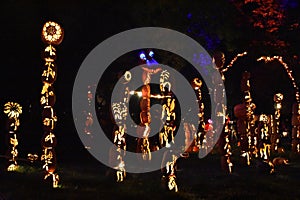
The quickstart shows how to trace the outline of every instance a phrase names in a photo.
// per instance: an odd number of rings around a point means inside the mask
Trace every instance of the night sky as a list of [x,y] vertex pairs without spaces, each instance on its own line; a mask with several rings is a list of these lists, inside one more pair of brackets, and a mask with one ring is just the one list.
[[[284,93],[283,113],[287,115],[291,112],[291,105],[294,99],[291,83],[281,65],[275,64],[263,65],[254,61],[258,57],[266,53],[271,56],[281,52],[260,46],[250,46],[251,42],[264,40],[264,32],[258,33],[252,29],[249,21],[233,6],[232,1],[220,0],[212,2],[202,1],[138,1],[134,3],[129,1],[116,2],[107,0],[95,1],[68,2],[55,0],[33,1],[8,0],[1,2],[0,23],[1,60],[0,64],[2,71],[0,79],[0,95],[1,151],[3,151],[3,139],[5,119],[2,105],[8,101],[14,101],[20,103],[23,107],[23,113],[21,117],[21,140],[27,141],[24,147],[29,151],[39,151],[39,143],[42,136],[41,120],[40,93],[42,86],[41,77],[43,62],[41,54],[45,47],[41,40],[41,30],[44,23],[50,19],[62,25],[65,31],[64,41],[57,47],[57,56],[58,76],[54,86],[57,99],[55,106],[59,121],[56,129],[58,141],[67,144],[64,148],[69,149],[78,142],[78,137],[74,131],[71,106],[72,102],[72,89],[76,74],[81,64],[90,51],[100,43],[109,37],[122,31],[140,27],[155,26],[169,28],[177,30],[190,36],[201,44],[210,52],[220,50],[225,53],[227,63],[238,53],[250,50],[252,54],[250,58],[238,60],[234,66],[226,74],[226,87],[230,112],[232,112],[233,106],[241,102],[240,83],[241,73],[246,70],[251,71],[252,75],[251,81],[254,101],[257,105],[257,113],[273,113],[273,101],[272,96],[277,92]],[[293,32],[281,30],[282,39],[288,38],[292,45],[290,54],[299,56],[298,38],[299,28]],[[293,16],[292,20],[297,21],[300,17],[296,15],[299,6],[296,1],[289,1],[285,0],[286,12],[291,11]],[[295,61],[291,67],[299,85],[300,76],[299,62]]]

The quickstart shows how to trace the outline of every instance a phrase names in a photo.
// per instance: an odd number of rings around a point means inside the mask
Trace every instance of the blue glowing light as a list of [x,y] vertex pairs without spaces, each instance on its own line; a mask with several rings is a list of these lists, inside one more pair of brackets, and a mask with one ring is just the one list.
[[144,53],[140,53],[140,59],[145,60],[146,60],[146,55]]
[[150,50],[149,55],[151,58],[154,56],[154,52],[152,51],[151,52]]

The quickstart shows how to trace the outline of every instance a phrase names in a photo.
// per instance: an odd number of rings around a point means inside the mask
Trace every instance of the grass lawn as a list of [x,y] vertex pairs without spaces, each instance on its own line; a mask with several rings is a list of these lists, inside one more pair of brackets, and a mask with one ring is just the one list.
[[275,173],[271,174],[258,168],[254,163],[250,166],[245,166],[239,163],[238,157],[233,157],[234,169],[234,173],[229,175],[221,171],[220,162],[220,158],[218,154],[211,154],[203,159],[198,159],[197,155],[192,154],[187,158],[180,158],[178,162],[177,183],[179,188],[179,192],[168,191],[162,179],[160,170],[149,173],[141,174],[128,173],[124,182],[116,183],[113,171],[108,168],[97,161],[90,159],[87,161],[79,160],[78,163],[73,162],[59,163],[58,172],[61,178],[60,187],[55,189],[51,188],[51,183],[43,180],[43,170],[41,170],[39,164],[33,164],[26,162],[19,162],[20,167],[18,172],[5,172],[4,167],[6,159],[0,159],[1,168],[0,175],[0,200],[4,199],[8,200],[23,199],[86,199],[141,199],[145,200],[150,199],[300,199],[300,160],[298,156],[290,157],[290,164],[288,165],[275,168]]

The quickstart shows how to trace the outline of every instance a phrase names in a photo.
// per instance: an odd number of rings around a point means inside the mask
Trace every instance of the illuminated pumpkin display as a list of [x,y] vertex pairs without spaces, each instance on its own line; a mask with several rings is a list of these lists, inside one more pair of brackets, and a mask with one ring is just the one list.
[[9,165],[7,169],[9,171],[14,171],[17,169],[18,165],[17,163],[18,151],[16,147],[18,146],[17,132],[19,125],[20,127],[19,117],[21,113],[22,115],[22,108],[20,104],[13,102],[8,102],[4,104],[4,112],[8,117],[8,121],[7,119],[8,124],[9,144],[9,151],[8,149],[9,155]]
[[41,35],[42,41],[48,46],[46,46],[42,55],[43,59],[45,62],[42,72],[41,79],[43,86],[41,93],[40,103],[43,109],[42,112],[42,119],[44,134],[41,141],[41,145],[43,149],[43,153],[41,157],[41,161],[43,162],[43,168],[46,174],[45,173],[44,179],[47,179],[48,177],[52,177],[52,184],[53,188],[58,187],[59,176],[56,172],[56,156],[55,149],[57,142],[54,132],[57,120],[56,111],[52,108],[55,104],[56,100],[56,96],[54,92],[53,84],[56,80],[57,76],[57,66],[55,62],[57,58],[56,50],[55,45],[59,45],[62,41],[64,37],[64,31],[62,27],[57,23],[52,21],[48,21],[43,26]]
[[170,76],[170,74],[167,70],[163,70],[160,75],[160,89],[162,93],[166,92],[166,87],[167,89],[167,91],[170,92],[171,90],[171,84],[168,80]]

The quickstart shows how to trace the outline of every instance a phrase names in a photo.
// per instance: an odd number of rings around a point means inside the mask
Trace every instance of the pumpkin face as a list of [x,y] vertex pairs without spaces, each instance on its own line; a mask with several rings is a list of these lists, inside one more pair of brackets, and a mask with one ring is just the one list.
[[55,50],[54,46],[50,45],[48,45],[45,49],[42,55],[42,58],[47,62],[53,62],[55,61],[57,57],[56,56],[56,48]]
[[45,23],[42,29],[42,33],[41,38],[42,36],[42,41],[47,44],[59,45],[62,41],[64,36],[64,30],[58,23],[51,21],[49,21]]
[[43,83],[52,84],[54,83],[57,77],[57,67],[55,63],[53,62],[46,62],[44,67],[43,68],[42,74],[41,78]]
[[42,116],[43,126],[44,131],[52,131],[55,127],[57,119],[56,113],[54,109],[50,106],[45,106],[42,112]]
[[44,84],[41,94],[42,95],[40,101],[40,102],[43,107],[46,106],[54,106],[54,105],[56,101],[56,96],[54,92],[54,88],[53,86],[48,84]]

